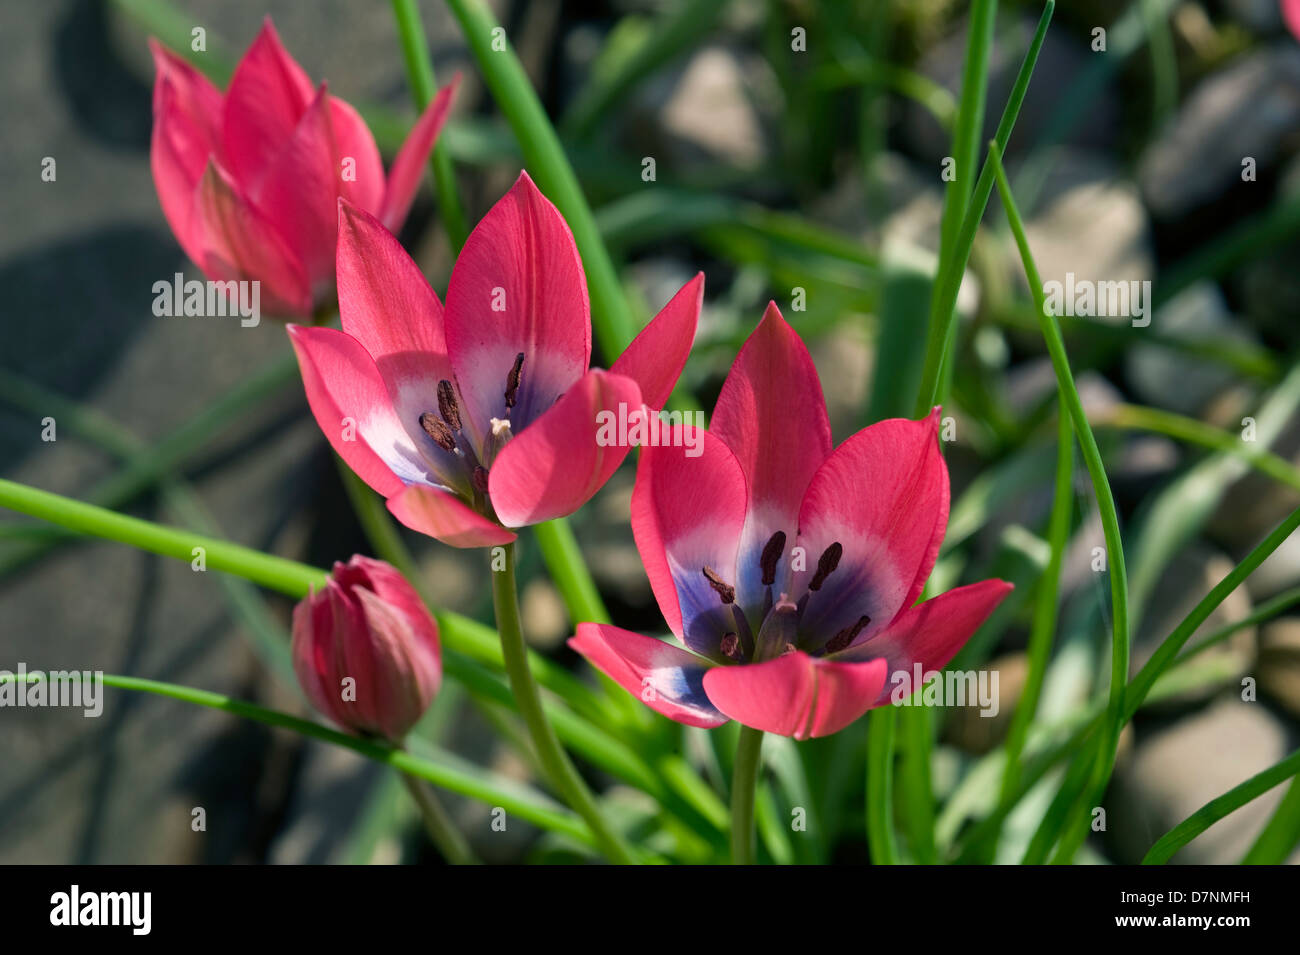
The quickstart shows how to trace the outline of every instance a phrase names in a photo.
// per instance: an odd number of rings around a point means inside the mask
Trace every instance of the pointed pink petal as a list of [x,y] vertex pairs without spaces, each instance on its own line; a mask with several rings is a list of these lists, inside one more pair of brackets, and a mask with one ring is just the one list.
[[156,136],[158,125],[163,123],[165,136],[175,152],[180,171],[188,181],[190,194],[204,169],[209,155],[216,150],[218,142],[217,119],[222,108],[222,95],[202,73],[151,37],[149,43],[156,71],[153,92],[153,111]]
[[[571,514],[588,501],[606,482],[626,456],[631,446],[618,443],[617,426],[609,430],[601,426],[607,419],[615,422],[642,407],[639,389],[633,380],[610,372],[591,370],[550,408],[504,446],[489,468],[490,499],[499,519],[508,527],[520,527]],[[612,431],[613,442],[605,440]]]
[[887,675],[884,660],[842,663],[813,658],[798,650],[762,663],[716,667],[704,675],[704,686],[709,698],[720,711],[747,726],[799,739],[829,735],[847,726],[876,704]]
[[331,123],[334,135],[340,195],[371,214],[376,214],[381,208],[386,187],[386,180],[380,153],[369,128],[354,108],[344,100],[330,96]]
[[795,592],[801,592],[816,568],[819,556],[835,542],[844,548],[838,566],[819,591],[811,596],[803,618],[803,627],[828,639],[863,616],[871,618],[865,634],[880,632],[906,605],[928,574],[936,552],[937,521],[947,514],[949,489],[947,469],[937,442],[937,411],[921,421],[891,419],[875,423],[847,440],[827,459],[809,484],[799,515],[799,545],[805,548],[807,570],[796,576]]
[[282,317],[305,316],[312,310],[312,296],[302,264],[272,223],[245,198],[233,181],[214,160],[210,160],[196,192],[195,221],[191,224],[200,253],[199,265],[210,278],[221,280],[257,280],[261,282],[260,305],[263,312]]
[[338,175],[330,119],[330,98],[323,84],[288,141],[267,167],[256,204],[303,263],[316,301],[326,298],[333,286],[337,220]]
[[737,631],[731,608],[723,606],[701,571],[708,565],[724,582],[734,582],[737,541],[745,520],[746,486],[738,462],[721,440],[703,429],[679,426],[671,430],[670,443],[642,448],[631,504],[631,522],[635,541],[661,611],[672,632],[697,654],[718,658],[718,644],[724,634]]
[[[952,658],[1014,587],[999,579],[989,579],[954,589],[905,610],[884,630],[826,658],[835,661],[857,661],[884,659],[889,674],[904,672],[911,676],[915,664],[920,663],[923,673],[941,670]],[[891,688],[886,686],[879,701],[883,703]]]
[[678,292],[637,336],[612,366],[611,371],[634,379],[640,387],[643,401],[653,409],[662,409],[678,380],[693,343],[703,297],[704,273],[699,273]]
[[201,221],[196,216],[197,189],[203,166],[192,176],[189,167],[195,158],[206,164],[208,155],[192,127],[180,114],[175,104],[177,95],[174,89],[165,86],[156,100],[159,104],[152,129],[150,155],[151,170],[162,210],[177,240],[189,258],[202,268],[204,250],[203,239],[205,232]]
[[459,498],[443,489],[421,485],[410,485],[387,501],[388,510],[405,526],[455,547],[467,548],[508,544],[516,539],[515,534],[473,510]]
[[389,172],[379,217],[386,227],[395,232],[399,231],[408,213],[438,135],[448,116],[452,99],[461,79],[458,72],[449,84],[440,90],[417,121],[398,153]]
[[308,401],[316,421],[338,455],[371,487],[386,498],[400,492],[408,482],[425,480],[419,456],[394,414],[390,399],[374,363],[356,340],[338,330],[291,325],[287,327],[300,366]]
[[403,427],[426,457],[440,465],[440,472],[449,475],[461,473],[462,466],[456,458],[433,442],[419,424],[421,413],[437,409],[436,397],[438,381],[453,378],[444,340],[442,305],[417,266],[395,238],[375,217],[341,199],[336,210],[338,227],[337,276],[339,307],[343,330],[360,342],[376,364]]
[[305,72],[283,47],[271,19],[267,17],[260,32],[237,66],[226,94],[222,118],[222,160],[251,196],[259,193],[262,176],[294,131],[313,98],[313,85]]
[[575,635],[567,643],[596,667],[655,711],[684,725],[712,728],[728,720],[709,701],[703,687],[703,676],[712,664],[676,645],[609,625],[580,622]]
[[764,546],[776,531],[785,532],[788,543],[776,577],[781,580],[795,539],[800,503],[811,478],[831,452],[832,442],[826,407],[817,373],[803,341],[783,318],[774,302],[770,303],[761,322],[743,346],[721,389],[710,427],[734,452],[745,474],[750,494],[748,518],[740,550],[740,601],[752,610],[763,598],[759,557]]
[[591,348],[591,324],[585,277],[571,232],[557,209],[541,194],[526,173],[522,173],[512,189],[495,204],[470,235],[452,271],[447,296],[445,323],[447,346],[470,428],[481,445],[491,417],[505,418],[505,383],[519,353],[524,355],[518,401],[508,417],[520,430],[546,410],[587,371]]

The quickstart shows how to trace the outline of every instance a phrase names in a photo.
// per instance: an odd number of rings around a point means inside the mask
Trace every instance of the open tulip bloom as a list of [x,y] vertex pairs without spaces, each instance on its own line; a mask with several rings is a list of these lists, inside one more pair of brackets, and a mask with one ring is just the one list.
[[583,622],[569,644],[653,709],[683,724],[711,728],[733,719],[751,728],[802,739],[832,734],[890,698],[890,675],[920,665],[926,673],[943,667],[1012,588],[1001,580],[984,580],[916,604],[936,559],[948,523],[949,481],[937,436],[938,408],[924,420],[889,419],[863,429],[834,450],[821,386],[807,349],[773,304],[739,354],[724,384],[699,456],[689,457],[673,441],[642,449],[632,504],[633,535],[664,618],[684,647],[608,625]]
[[272,315],[303,318],[333,299],[337,205],[339,196],[375,215],[391,230],[399,229],[407,215],[430,152],[447,115],[456,80],[435,96],[400,150],[387,177],[372,133],[351,105],[329,94],[324,83],[315,89],[306,73],[282,46],[270,18],[238,64],[225,94],[186,62],[151,39],[156,72],[151,160],[154,181],[165,216],[185,253],[211,279],[219,281],[254,280],[261,282],[261,301]]
[[625,458],[629,447],[602,440],[601,414],[642,414],[645,407],[660,409],[675,385],[693,341],[703,290],[701,275],[685,285],[637,337],[609,371],[589,369],[592,333],[585,276],[570,229],[525,172],[471,233],[452,271],[445,309],[414,262],[381,222],[344,198],[338,201],[338,293],[342,329],[289,326],[312,412],[334,448],[361,478],[387,499],[389,510],[407,526],[461,548],[513,542],[516,528],[571,514],[593,496]]

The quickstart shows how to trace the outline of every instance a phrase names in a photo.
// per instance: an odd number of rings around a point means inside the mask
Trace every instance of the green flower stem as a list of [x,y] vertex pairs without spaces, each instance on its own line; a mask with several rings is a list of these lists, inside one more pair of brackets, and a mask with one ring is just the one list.
[[[588,845],[596,844],[590,830],[577,818],[538,793],[513,781],[499,781],[477,767],[461,766],[457,757],[424,747],[441,755],[439,760],[415,755],[385,742],[352,736],[309,720],[209,691],[171,683],[121,675],[103,674],[104,685],[131,691],[144,692],[218,710],[349,749],[369,759],[491,806],[504,808],[507,812],[542,828],[568,836]],[[16,675],[0,674],[0,682],[16,681]],[[27,683],[42,679],[41,674],[27,674]]]
[[[1113,618],[1111,671],[1108,710],[1095,766],[1077,815],[1094,806],[1104,793],[1114,765],[1120,733],[1125,721],[1125,691],[1128,678],[1130,645],[1127,572],[1115,503],[1096,441],[1075,386],[1059,325],[1047,309],[1042,282],[1027,241],[1020,215],[1002,166],[1000,145],[994,141],[989,148],[988,161],[992,165],[1005,211],[1019,250],[1044,337],[1064,402],[1069,411],[1097,499],[1109,563]],[[1078,820],[1073,829],[1067,830],[1058,859],[1067,862],[1089,831],[1085,820]]]
[[882,865],[893,865],[898,863],[898,852],[893,823],[893,801],[892,797],[894,745],[898,708],[889,703],[872,710],[869,716],[868,731],[866,798],[866,825],[872,863]]
[[504,567],[492,572],[494,605],[507,674],[521,715],[528,729],[539,759],[549,779],[568,804],[585,820],[595,834],[602,850],[611,861],[621,864],[634,862],[630,849],[605,820],[593,796],[564,751],[544,713],[538,688],[529,667],[527,650],[521,624],[515,577],[515,546],[513,542],[504,546]]
[[613,265],[586,200],[551,123],[522,66],[507,43],[503,49],[493,49],[504,42],[505,33],[482,0],[447,0],[447,6],[455,17],[497,103],[518,139],[525,161],[540,188],[552,200],[568,222],[584,264],[592,306],[592,321],[605,362],[612,363],[633,339],[636,328]]
[[734,865],[752,865],[755,860],[754,804],[758,775],[761,762],[761,750],[764,732],[747,726],[741,726],[733,770],[731,793],[731,860]]
[[[416,107],[423,112],[437,92],[437,83],[418,7],[414,0],[391,0],[408,77]],[[460,201],[450,156],[441,135],[433,148],[431,163],[440,217],[454,250],[459,253],[468,235],[467,221]]]
[[454,865],[477,865],[478,861],[465,837],[459,830],[437,797],[421,779],[406,773],[400,773],[401,779],[420,811],[427,833],[445,860]]

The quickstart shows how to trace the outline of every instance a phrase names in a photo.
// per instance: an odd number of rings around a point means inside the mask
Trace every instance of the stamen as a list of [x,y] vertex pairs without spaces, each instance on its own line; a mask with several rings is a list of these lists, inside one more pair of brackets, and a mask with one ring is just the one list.
[[724,582],[712,568],[706,565],[702,568],[702,572],[712,588],[719,596],[723,604],[733,604],[735,599],[735,588]]
[[722,637],[719,648],[723,655],[730,659],[739,661],[741,658],[739,637],[734,633],[727,633]]
[[762,573],[762,585],[771,586],[775,581],[776,565],[783,553],[787,538],[783,531],[778,531],[773,534],[764,547],[760,559],[760,565]]
[[848,647],[870,622],[870,616],[863,615],[852,625],[841,630],[827,642],[824,649],[826,653],[835,653]]
[[834,542],[824,551],[818,561],[817,571],[808,586],[809,590],[818,591],[829,575],[837,568],[843,553],[843,546],[838,542]]
[[438,403],[441,416],[452,431],[459,432],[462,427],[462,423],[453,385],[449,380],[444,379],[438,382],[437,391]]
[[787,642],[784,646],[781,652],[782,656],[792,653],[796,652],[796,648],[792,643]]
[[488,494],[489,480],[489,471],[480,465],[475,467],[472,473],[472,481],[475,488],[480,492],[484,494]]
[[508,375],[506,390],[504,394],[507,410],[515,406],[520,385],[522,368],[525,356],[524,352],[519,352],[516,357],[512,368]]
[[431,412],[425,412],[420,415],[419,422],[424,431],[441,447],[445,450],[453,452],[456,448],[456,441],[453,433],[449,427],[440,420]]

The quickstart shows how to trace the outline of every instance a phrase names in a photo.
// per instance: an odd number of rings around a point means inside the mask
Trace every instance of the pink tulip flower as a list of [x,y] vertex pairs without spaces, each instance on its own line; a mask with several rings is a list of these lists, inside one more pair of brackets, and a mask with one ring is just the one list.
[[669,627],[685,647],[604,624],[581,623],[569,645],[652,708],[683,724],[710,728],[731,719],[757,729],[801,739],[835,733],[890,697],[889,676],[920,664],[926,673],[943,667],[1012,588],[1001,580],[984,580],[917,604],[945,534],[949,503],[948,474],[937,441],[938,408],[924,420],[886,419],[857,433],[834,450],[822,389],[806,348],[773,303],[737,358],[722,388],[701,455],[692,458],[665,442],[642,451],[632,503],[632,530],[656,598]]
[[337,562],[324,589],[310,594],[296,606],[293,616],[292,658],[298,681],[312,705],[336,724],[359,735],[377,736],[398,744],[429,707],[440,685],[442,672],[438,629],[435,621],[410,584],[392,565],[356,554],[347,564]]
[[571,232],[559,213],[524,173],[472,232],[452,270],[445,309],[412,259],[379,221],[345,199],[339,201],[337,268],[342,329],[289,326],[312,412],[333,447],[357,474],[386,499],[390,511],[405,525],[458,547],[499,545],[516,539],[513,529],[570,514],[590,499],[624,459],[629,449],[602,439],[599,414],[662,407],[681,372],[692,344],[703,292],[702,275],[685,285],[630,345],[610,371],[590,369],[591,325],[585,275]]
[[333,299],[337,206],[339,196],[377,216],[389,229],[398,230],[407,216],[432,146],[446,118],[458,78],[437,95],[415,125],[386,176],[371,132],[352,106],[312,84],[306,73],[282,46],[270,18],[237,66],[224,96],[198,71],[152,38],[150,44],[155,64],[151,166],[163,212],[185,253],[211,280],[255,280],[261,283],[261,305],[272,315],[303,318]]

